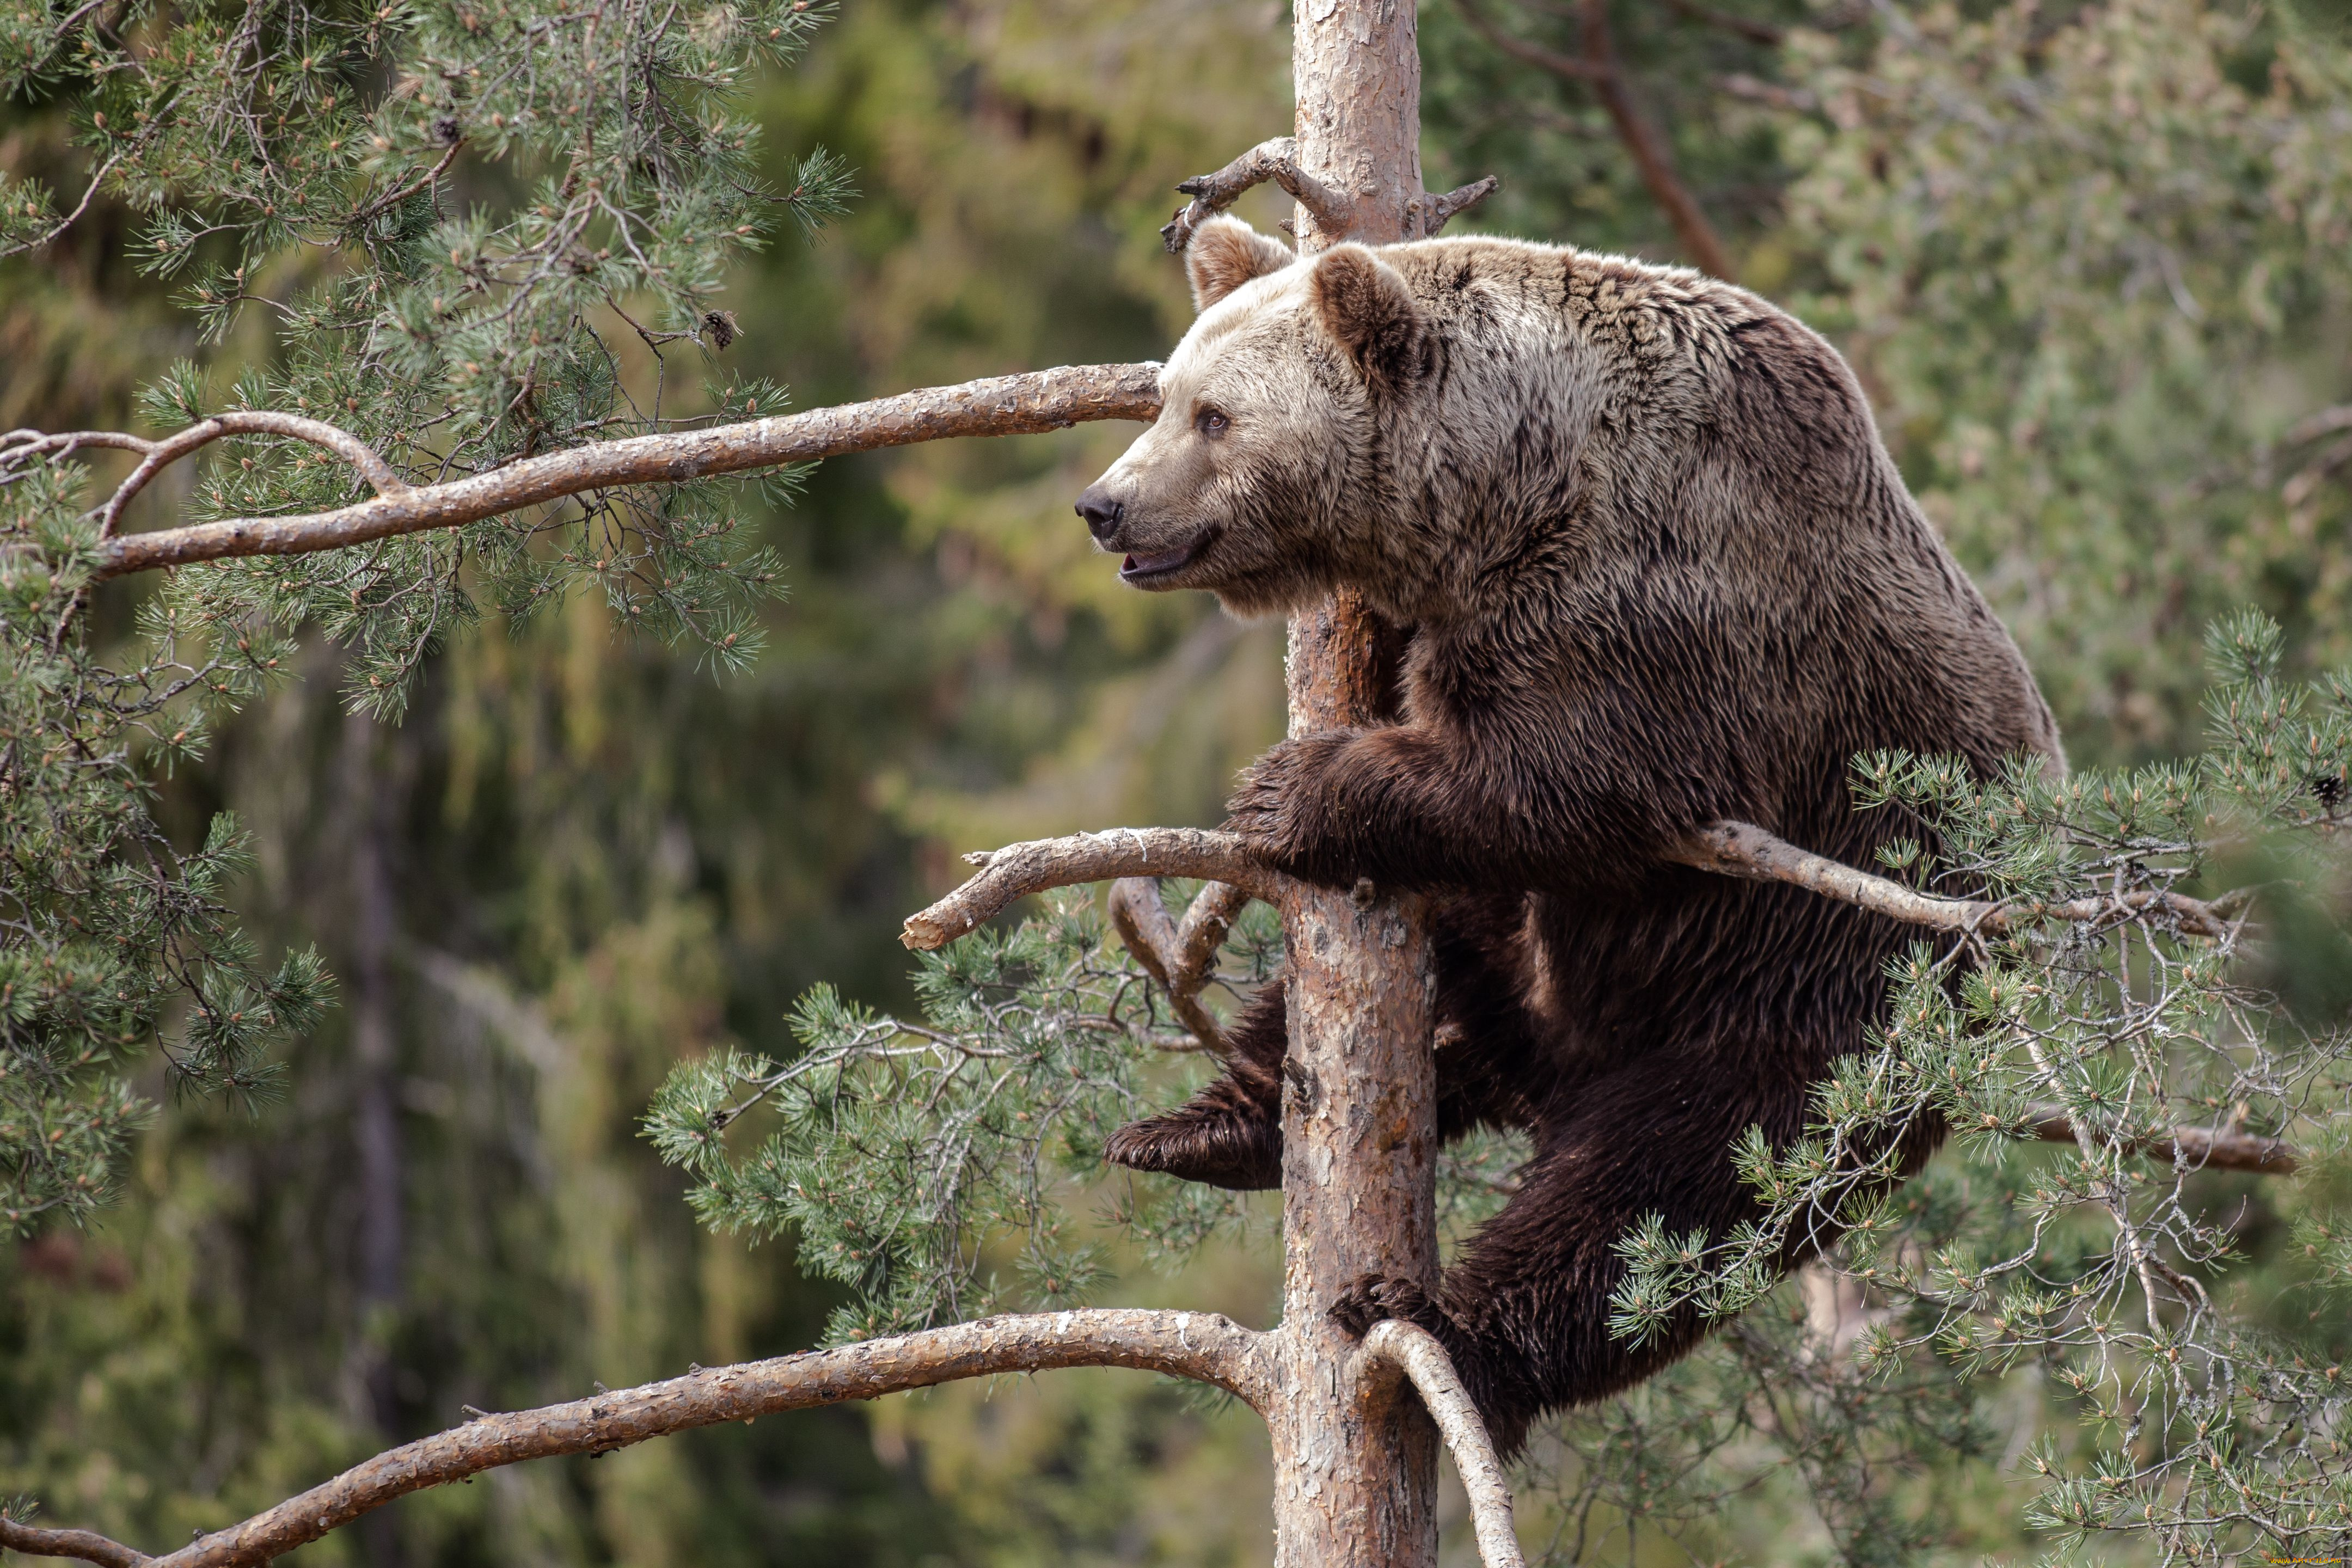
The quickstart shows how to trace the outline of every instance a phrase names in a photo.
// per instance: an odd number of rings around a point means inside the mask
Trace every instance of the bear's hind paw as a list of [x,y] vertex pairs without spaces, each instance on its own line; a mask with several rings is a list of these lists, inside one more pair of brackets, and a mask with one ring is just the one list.
[[1280,1185],[1280,1134],[1278,1126],[1261,1125],[1231,1114],[1211,1117],[1185,1109],[1130,1124],[1111,1135],[1103,1151],[1108,1162],[1135,1170],[1159,1173],[1232,1190],[1265,1190]]

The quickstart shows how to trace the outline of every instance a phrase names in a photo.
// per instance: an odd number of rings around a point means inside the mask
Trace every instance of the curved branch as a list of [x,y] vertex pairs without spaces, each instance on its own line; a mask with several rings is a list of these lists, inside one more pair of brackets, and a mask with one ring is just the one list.
[[112,1568],[138,1568],[155,1560],[96,1532],[79,1530],[49,1530],[25,1524],[0,1513],[0,1550],[11,1550],[26,1555],[74,1558]]
[[1434,237],[1452,217],[1484,201],[1499,188],[1499,179],[1492,174],[1439,195],[1425,195],[1419,200],[1423,237]]
[[1308,209],[1318,227],[1334,236],[1343,236],[1354,223],[1354,205],[1347,193],[1335,191],[1306,173],[1297,163],[1295,138],[1278,137],[1263,142],[1216,172],[1179,182],[1176,189],[1192,198],[1160,231],[1167,252],[1182,255],[1199,224],[1231,206],[1246,190],[1271,181]]
[[1692,834],[1667,858],[1699,869],[1745,879],[1784,882],[1903,921],[1963,933],[2005,934],[2045,918],[2094,924],[2158,910],[2172,916],[2188,933],[2221,941],[2231,933],[2233,924],[2212,905],[2167,889],[2142,889],[2114,896],[2077,899],[2053,903],[2021,900],[2005,903],[1932,896],[1800,848],[1753,825],[1718,820]]
[[982,870],[956,890],[905,921],[901,940],[908,948],[929,952],[963,936],[1021,898],[1055,888],[1132,877],[1182,876],[1226,883],[1269,903],[1283,905],[1294,882],[1255,859],[1237,835],[1191,828],[1117,829],[1021,844],[965,857]]
[[1174,1011],[1202,1047],[1222,1056],[1228,1048],[1218,1022],[1197,999],[1207,980],[1217,951],[1249,895],[1230,883],[1212,882],[1196,895],[1179,923],[1166,910],[1158,878],[1122,878],[1112,883],[1108,900],[1109,913],[1126,945],[1146,970],[1168,990]]
[[1257,1335],[1216,1314],[1130,1310],[1098,1310],[994,1318],[829,1350],[715,1369],[532,1411],[483,1415],[465,1425],[378,1455],[332,1480],[155,1560],[88,1532],[36,1531],[49,1544],[29,1543],[23,1525],[0,1542],[37,1554],[76,1556],[110,1566],[155,1563],[157,1568],[249,1568],[278,1557],[400,1496],[529,1459],[583,1453],[598,1454],[688,1429],[994,1374],[1093,1365],[1134,1367],[1215,1384],[1262,1411],[1275,1395]]
[[241,519],[118,537],[108,545],[105,576],[223,558],[311,552],[431,529],[455,527],[593,489],[734,473],[947,437],[1039,433],[1097,419],[1150,421],[1159,412],[1158,365],[1147,363],[1071,367],[993,378],[791,416],[591,444],[520,461],[463,479],[409,488],[333,511],[286,517]]
[[1393,1318],[1378,1322],[1365,1333],[1360,1363],[1382,1363],[1399,1368],[1412,1384],[1439,1427],[1466,1492],[1484,1568],[1523,1568],[1524,1561],[1513,1524],[1513,1503],[1507,1482],[1484,1422],[1442,1344],[1424,1329]]

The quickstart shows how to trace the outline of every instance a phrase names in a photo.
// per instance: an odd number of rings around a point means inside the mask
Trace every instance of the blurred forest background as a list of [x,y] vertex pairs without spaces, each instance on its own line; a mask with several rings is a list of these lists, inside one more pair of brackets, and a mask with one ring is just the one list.
[[[257,932],[321,944],[342,996],[268,1105],[167,1101],[121,1200],[91,1229],[0,1246],[0,1495],[37,1491],[77,1524],[159,1542],[226,1523],[354,1458],[457,1418],[812,1343],[835,1298],[770,1247],[700,1232],[637,1122],[672,1062],[731,1043],[784,1056],[792,1000],[820,979],[881,1006],[908,997],[898,921],[952,879],[958,850],[1115,822],[1213,823],[1232,772],[1281,731],[1280,628],[1234,625],[1203,601],[1123,592],[1068,507],[1134,431],[1097,426],[1053,437],[932,447],[827,464],[761,523],[791,577],[757,668],[726,679],[616,631],[591,595],[516,633],[493,624],[449,643],[397,727],[344,713],[331,653],[232,725],[205,764],[168,781],[162,810],[182,833],[233,808],[257,836],[241,900]],[[2281,620],[2303,669],[2351,655],[2352,16],[2341,0],[1918,5],[1907,0],[1619,0],[1609,10],[1626,88],[1744,283],[1800,310],[1855,358],[1910,482],[2025,645],[2079,762],[2124,762],[2198,748],[2199,637],[2216,611],[2253,603]],[[788,383],[800,408],[1018,369],[1160,356],[1190,317],[1180,268],[1158,246],[1175,184],[1289,126],[1286,11],[1271,0],[851,0],[804,63],[759,91],[775,171],[818,145],[846,158],[860,195],[814,244],[784,242],[733,282],[731,371]],[[318,1563],[1254,1563],[1269,1552],[1264,1441],[1252,1417],[1130,1374],[1092,1372],[775,1418],[416,1497],[299,1554]],[[1691,254],[1589,83],[1560,63],[1583,45],[1576,11],[1541,0],[1423,4],[1427,184],[1500,174],[1503,193],[1458,226],[1677,261]],[[223,376],[272,348],[261,326],[215,347],[127,252],[131,215],[100,208],[48,250],[0,266],[0,426],[128,426],[137,376],[185,354]],[[1815,1560],[1834,1552],[1795,1493],[1769,1479],[1677,1532],[1609,1528],[1593,1561]],[[1271,1246],[1215,1249],[1172,1279],[1130,1270],[1120,1299],[1215,1308],[1263,1325],[1278,1300]],[[1923,1561],[2033,1553],[1994,1455],[1907,1484],[1966,1496]],[[24,100],[0,110],[0,164],[76,186],[62,117]],[[2239,1183],[2259,1295],[2278,1184]],[[1264,228],[1282,215],[1260,191],[1241,210]]]

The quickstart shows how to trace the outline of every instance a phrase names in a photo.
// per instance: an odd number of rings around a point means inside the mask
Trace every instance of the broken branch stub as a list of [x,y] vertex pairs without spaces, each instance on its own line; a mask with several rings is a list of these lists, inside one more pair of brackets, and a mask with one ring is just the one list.
[[[1229,208],[1248,190],[1262,184],[1274,183],[1307,208],[1313,221],[1329,239],[1345,238],[1354,226],[1356,205],[1349,193],[1335,189],[1301,168],[1295,138],[1279,136],[1259,143],[1218,171],[1181,181],[1175,189],[1192,198],[1160,231],[1168,253],[1182,255],[1200,224]],[[1433,237],[1451,217],[1484,200],[1498,188],[1499,181],[1492,174],[1438,195],[1423,192],[1407,201],[1402,239]]]

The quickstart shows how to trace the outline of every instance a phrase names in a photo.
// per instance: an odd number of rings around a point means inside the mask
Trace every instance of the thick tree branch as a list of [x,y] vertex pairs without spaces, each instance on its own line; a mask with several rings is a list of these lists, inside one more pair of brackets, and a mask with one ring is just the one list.
[[[908,393],[870,402],[724,426],[591,444],[520,461],[472,477],[434,485],[389,489],[400,481],[345,433],[319,426],[357,451],[337,447],[387,491],[374,500],[321,514],[234,520],[114,538],[109,544],[105,576],[217,559],[310,552],[422,531],[462,525],[593,489],[748,471],[862,451],[957,437],[1039,433],[1096,419],[1150,420],[1158,416],[1157,364],[1142,363],[1066,367]],[[27,440],[116,446],[148,453],[179,446],[205,426],[201,425],[161,443],[99,433]],[[295,428],[295,416],[221,415],[215,422],[272,420],[277,433],[328,441]]]
[[[2284,1140],[2231,1131],[2217,1131],[2190,1127],[2176,1127],[2168,1133],[2126,1144],[2126,1152],[2194,1169],[2234,1170],[2270,1174],[2293,1174],[2300,1168],[2297,1152]],[[2073,1121],[2061,1110],[2044,1107],[2034,1111],[2033,1132],[2041,1141],[2074,1144],[2080,1142]]]
[[1021,898],[1050,889],[1131,877],[1184,876],[1227,883],[1270,903],[1283,904],[1293,882],[1258,861],[1234,834],[1188,828],[1118,829],[1022,844],[965,857],[982,870],[949,896],[905,921],[901,942],[911,950],[930,951],[966,934]]
[[[1523,1568],[1524,1561],[1513,1523],[1513,1502],[1507,1481],[1485,1424],[1442,1344],[1425,1330],[1395,1319],[1375,1323],[1366,1334],[1361,1353],[1363,1363],[1393,1365],[1406,1375],[1436,1423],[1467,1494],[1483,1568]],[[1361,1364],[1354,1371],[1360,1383],[1367,1367]]]
[[1125,878],[1113,882],[1109,896],[1109,910],[1123,941],[1150,973],[1169,990],[1172,1008],[1204,1049],[1222,1055],[1227,1047],[1218,1023],[1198,1001],[1198,995],[1209,977],[1216,953],[1249,894],[1229,883],[1213,882],[1199,891],[1179,923],[1167,913],[1157,878]]
[[159,1568],[246,1568],[266,1563],[401,1496],[528,1459],[607,1451],[680,1431],[987,1375],[1094,1365],[1138,1368],[1215,1384],[1263,1411],[1276,1396],[1259,1335],[1215,1314],[1100,1309],[996,1318],[834,1349],[716,1369],[531,1411],[488,1415],[375,1457],[318,1488],[154,1560],[89,1532],[38,1531],[13,1524],[0,1542],[34,1554],[77,1557],[109,1566],[153,1563]]

